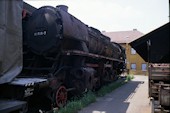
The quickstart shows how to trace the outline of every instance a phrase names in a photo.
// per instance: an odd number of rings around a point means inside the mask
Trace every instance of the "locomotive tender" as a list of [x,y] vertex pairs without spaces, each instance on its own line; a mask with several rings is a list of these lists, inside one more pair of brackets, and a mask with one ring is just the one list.
[[[124,71],[125,67],[125,61],[126,57],[124,48],[118,44],[110,41],[110,38],[105,36],[98,30],[85,24],[67,12],[67,6],[60,5],[55,8],[50,6],[45,6],[40,8],[36,10],[30,15],[23,18],[23,69],[19,76],[12,82],[7,86],[2,86],[2,88],[8,87],[8,90],[4,90],[3,94],[8,98],[11,97],[17,99],[24,100],[27,98],[28,103],[48,103],[49,106],[48,111],[51,107],[61,107],[65,105],[67,101],[68,92],[71,92],[72,95],[81,94],[88,90],[92,90],[100,88],[103,85],[109,82],[116,80],[118,76]],[[28,106],[37,109],[45,108],[46,107],[39,106],[37,104],[33,106],[30,105]],[[14,87],[19,90],[14,92]],[[7,93],[11,91],[12,93]]]

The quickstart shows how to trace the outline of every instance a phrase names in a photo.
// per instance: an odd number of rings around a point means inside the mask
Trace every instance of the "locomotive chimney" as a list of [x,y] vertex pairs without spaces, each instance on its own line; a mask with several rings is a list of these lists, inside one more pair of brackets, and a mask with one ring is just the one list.
[[64,5],[60,5],[56,6],[56,7],[66,12],[68,12],[68,6]]

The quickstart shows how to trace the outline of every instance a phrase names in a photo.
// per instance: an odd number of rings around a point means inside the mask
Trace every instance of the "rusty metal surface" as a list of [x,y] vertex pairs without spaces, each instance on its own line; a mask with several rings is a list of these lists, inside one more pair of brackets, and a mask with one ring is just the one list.
[[[150,64],[149,67],[149,96],[154,99],[154,104],[153,102],[154,108],[153,107],[154,111],[155,112],[159,111],[161,112],[166,111],[170,111],[170,83],[169,85],[170,81],[170,64],[168,63],[158,63],[154,64]],[[156,102],[158,103],[155,103]]]
[[87,26],[79,20],[70,14],[60,9],[56,10],[59,11],[62,19],[63,27],[63,33],[64,37],[77,39],[83,41],[88,41],[88,37]]
[[[111,57],[118,59],[119,59],[120,55],[121,51],[122,52],[119,46],[116,46],[116,44],[110,42],[110,38],[103,35],[102,35],[100,31],[92,27],[89,27],[87,26],[82,22],[70,14],[65,11],[58,9],[59,13],[60,13],[63,26],[63,37],[66,38],[76,39],[80,41],[85,41],[88,47],[90,53],[92,53],[106,56]],[[116,55],[115,53],[116,51]]]
[[88,44],[89,50],[91,53],[99,54],[102,55],[100,54],[105,54],[105,46],[109,44],[106,44],[106,38],[105,40],[103,36],[102,38],[100,31],[92,27],[90,27],[88,28],[89,40]]
[[[93,53],[106,56],[115,58],[119,59],[120,55],[120,52],[122,52],[119,46],[116,46],[116,43],[112,43],[110,42],[110,38],[103,35],[102,35],[100,31],[92,27],[89,27],[88,30],[89,36],[89,40],[88,44],[89,50],[92,54]],[[118,51],[119,50],[121,51]]]
[[170,81],[170,64],[168,64],[162,63],[164,64],[150,64],[149,69],[149,79],[152,80],[166,81],[166,82]]
[[170,106],[170,86],[168,87],[162,87],[160,90],[160,104],[164,106]]
[[113,61],[124,62],[124,60],[121,60],[115,59],[111,57],[106,57],[101,55],[89,53],[81,51],[75,50],[70,50],[66,51],[63,51],[63,54],[66,55],[79,55],[88,57],[97,58],[111,60]]

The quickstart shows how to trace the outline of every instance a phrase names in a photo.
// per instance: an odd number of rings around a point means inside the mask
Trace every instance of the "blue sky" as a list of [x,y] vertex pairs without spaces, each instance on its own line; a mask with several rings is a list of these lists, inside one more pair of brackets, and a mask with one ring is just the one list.
[[45,5],[55,6],[60,5],[66,5],[69,7],[68,12],[70,13],[83,22],[88,25],[96,28],[102,31],[110,32],[111,31],[126,31],[136,29],[141,32],[145,34],[169,22],[169,1],[167,0],[23,0],[26,2],[37,8],[41,7]]

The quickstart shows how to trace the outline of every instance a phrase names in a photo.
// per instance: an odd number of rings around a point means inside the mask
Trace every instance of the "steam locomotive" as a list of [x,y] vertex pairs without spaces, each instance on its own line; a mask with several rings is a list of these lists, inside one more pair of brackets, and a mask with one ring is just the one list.
[[[60,5],[56,7],[46,6],[40,8],[35,11],[30,15],[23,18],[23,69],[21,73],[12,83],[12,85],[6,86],[8,90],[3,92],[6,97],[11,97],[11,95],[17,99],[23,100],[27,99],[28,102],[37,103],[44,103],[49,103],[49,110],[51,107],[61,107],[65,105],[67,101],[68,92],[73,95],[78,95],[89,90],[94,90],[99,88],[103,85],[107,83],[111,82],[117,79],[118,75],[122,73],[126,67],[125,64],[126,55],[125,54],[125,49],[117,43],[111,42],[109,37],[105,36],[98,30],[85,24],[67,12],[67,6]],[[40,104],[33,105],[29,105],[29,107],[36,107],[40,110]],[[6,93],[10,91],[14,93]],[[15,88],[16,91],[14,91],[14,84]]]

